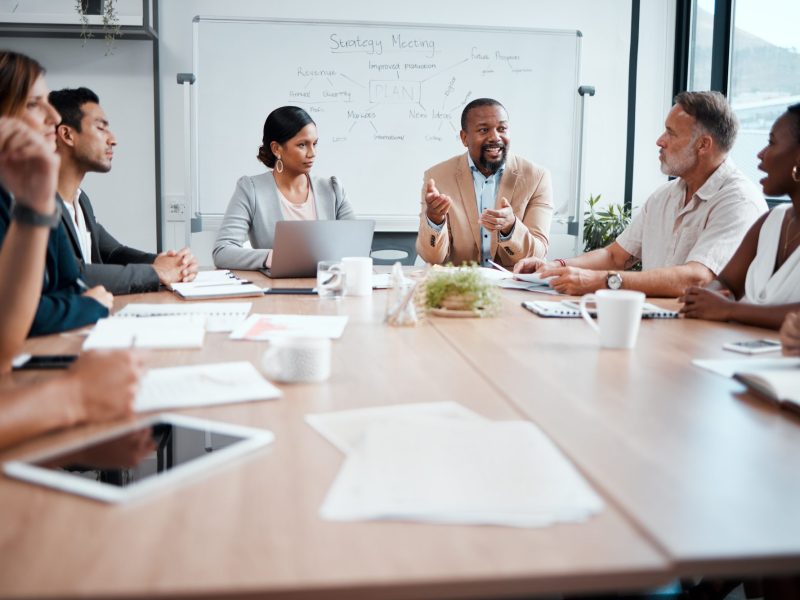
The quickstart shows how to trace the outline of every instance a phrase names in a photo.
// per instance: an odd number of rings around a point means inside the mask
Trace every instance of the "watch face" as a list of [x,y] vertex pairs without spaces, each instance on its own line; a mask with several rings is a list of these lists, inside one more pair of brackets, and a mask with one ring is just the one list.
[[622,284],[622,279],[620,275],[616,273],[608,274],[607,281],[607,285],[609,289],[616,290],[620,289]]

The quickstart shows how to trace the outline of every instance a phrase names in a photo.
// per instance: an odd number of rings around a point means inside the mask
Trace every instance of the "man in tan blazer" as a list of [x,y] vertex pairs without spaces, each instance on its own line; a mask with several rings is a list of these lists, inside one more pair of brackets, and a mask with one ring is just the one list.
[[450,262],[457,265],[474,261],[482,266],[489,266],[489,259],[510,267],[525,257],[544,257],[547,253],[552,212],[552,191],[549,171],[508,152],[510,141],[508,118],[504,108],[496,99],[480,98],[469,103],[462,112],[460,137],[467,151],[425,171],[419,230],[416,246],[418,254],[428,263],[442,264]]

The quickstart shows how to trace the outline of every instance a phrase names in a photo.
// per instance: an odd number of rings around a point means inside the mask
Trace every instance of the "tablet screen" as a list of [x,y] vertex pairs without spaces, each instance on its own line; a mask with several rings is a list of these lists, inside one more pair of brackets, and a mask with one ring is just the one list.
[[269,430],[174,414],[162,414],[147,417],[137,422],[125,424],[71,444],[42,451],[4,463],[1,470],[11,477],[108,502],[122,502],[141,497],[155,490],[165,488],[272,443],[274,436]]
[[168,422],[154,422],[98,442],[32,462],[31,464],[43,469],[58,471],[62,474],[120,487],[129,486],[153,478],[159,478],[177,467],[196,461],[200,458],[228,447],[247,438],[225,433]]

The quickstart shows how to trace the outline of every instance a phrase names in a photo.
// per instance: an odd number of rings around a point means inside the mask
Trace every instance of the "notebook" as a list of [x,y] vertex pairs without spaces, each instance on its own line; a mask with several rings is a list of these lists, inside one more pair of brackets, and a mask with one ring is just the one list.
[[113,316],[118,317],[141,318],[149,317],[166,316],[193,315],[206,317],[206,332],[227,332],[231,331],[246,318],[252,306],[251,302],[199,302],[188,304],[128,304]]
[[170,284],[169,286],[181,299],[190,300],[215,299],[260,296],[264,294],[264,290],[250,281],[241,279],[229,270],[200,271],[192,282],[183,282]]
[[316,277],[317,262],[324,260],[339,260],[347,256],[370,256],[375,221],[369,220],[316,220],[314,221],[280,221],[276,223],[272,262],[270,269],[260,269],[262,273],[271,278],[283,278]]
[[744,384],[752,391],[763,398],[776,402],[785,408],[800,412],[800,368],[796,367],[789,369],[765,369],[748,372],[738,372],[732,377]]
[[[577,318],[581,316],[578,303],[570,300],[562,301],[528,301],[522,302],[522,306],[526,309],[542,317],[569,318]],[[664,309],[648,302],[644,302],[642,309],[642,319],[665,319],[678,318],[678,312]],[[587,311],[591,316],[596,316],[596,308],[592,307],[587,307]]]

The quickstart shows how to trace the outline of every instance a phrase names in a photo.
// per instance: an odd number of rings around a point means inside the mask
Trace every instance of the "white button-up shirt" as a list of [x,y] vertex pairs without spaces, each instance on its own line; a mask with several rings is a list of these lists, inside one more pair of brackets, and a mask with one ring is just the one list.
[[760,189],[743,175],[728,158],[717,169],[685,204],[686,184],[679,177],[658,188],[641,208],[628,227],[615,241],[627,252],[641,259],[643,269],[683,265],[689,262],[700,262],[716,275],[722,270],[738,247],[747,231],[757,218],[768,209]]

